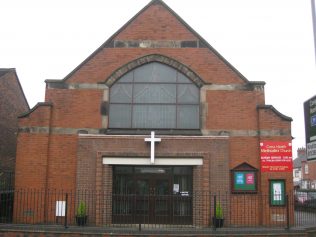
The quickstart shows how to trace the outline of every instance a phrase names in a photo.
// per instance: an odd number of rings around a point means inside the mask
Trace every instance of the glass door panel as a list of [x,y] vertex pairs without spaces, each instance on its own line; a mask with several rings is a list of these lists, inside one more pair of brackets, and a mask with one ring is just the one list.
[[155,195],[167,195],[169,194],[170,186],[170,181],[167,179],[158,179],[156,180],[155,181],[155,187],[154,185],[155,191]]
[[122,175],[118,175],[114,177],[113,184],[113,199],[112,203],[113,221],[115,223],[130,223],[133,217],[134,200],[134,196],[132,195],[133,189],[133,182],[128,176]]
[[148,179],[139,179],[135,180],[135,189],[136,199],[135,212],[137,219],[143,220],[148,219],[149,213],[150,201],[149,197],[150,185],[150,180]]
[[149,195],[149,180],[145,180],[146,179],[142,180],[136,180],[136,192],[134,192],[138,195]]
[[162,179],[156,178],[152,183],[155,190],[153,198],[153,221],[160,223],[168,223],[168,222],[170,218],[171,209],[170,196],[170,185],[171,183],[169,179]]
[[138,166],[134,167],[126,166],[118,166],[114,168],[113,181],[113,201],[112,203],[113,223],[140,223],[145,224],[149,223],[156,224],[192,224],[192,202],[192,167],[170,167],[148,166]]

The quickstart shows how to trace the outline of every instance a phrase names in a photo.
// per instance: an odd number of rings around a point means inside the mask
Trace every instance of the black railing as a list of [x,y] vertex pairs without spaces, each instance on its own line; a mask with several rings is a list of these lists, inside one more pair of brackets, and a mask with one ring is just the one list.
[[12,172],[2,172],[1,170],[0,175],[0,190],[9,190],[13,189],[14,183],[14,173]]
[[[73,191],[39,190],[0,191],[0,223],[62,225],[66,226],[77,225],[79,211],[83,219],[81,225],[107,227],[134,228],[148,227],[153,228],[183,228],[187,227],[218,228],[214,223],[222,216],[224,220],[223,227],[272,227],[287,228],[301,226],[316,226],[316,199],[307,199],[297,194],[287,194],[285,201],[271,205],[271,196],[267,195],[247,194],[231,194],[187,193],[172,195],[147,195],[125,194],[113,194],[91,191]],[[216,212],[218,208],[222,209]]]

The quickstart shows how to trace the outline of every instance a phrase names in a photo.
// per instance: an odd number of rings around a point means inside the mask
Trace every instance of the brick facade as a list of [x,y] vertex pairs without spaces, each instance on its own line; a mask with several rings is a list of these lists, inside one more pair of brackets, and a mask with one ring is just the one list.
[[[193,168],[193,191],[198,193],[207,192],[207,193],[216,191],[224,193],[228,190],[230,185],[229,178],[229,158],[228,154],[229,146],[229,141],[228,137],[210,137],[202,136],[192,140],[192,137],[180,136],[182,137],[165,136],[161,136],[162,142],[157,146],[156,157],[176,157],[179,159],[203,157],[203,166],[197,166]],[[123,138],[120,136],[109,136],[103,137],[91,135],[80,135],[78,143],[77,164],[77,182],[76,186],[77,190],[96,190],[102,193],[112,193],[112,176],[108,174],[112,171],[110,166],[101,164],[104,157],[149,157],[148,145],[144,143],[145,136],[130,136]],[[201,222],[204,221],[201,225],[207,225],[209,220],[210,212],[206,217],[196,215],[197,218],[201,218]],[[104,211],[104,213],[111,213],[111,208]],[[205,209],[205,205],[201,205],[199,209]],[[198,207],[194,210],[199,213]],[[103,219],[108,220],[109,217]],[[208,210],[211,210],[210,205]]]
[[[102,165],[102,158],[108,156],[134,157],[149,156],[149,149],[143,139],[150,131],[137,130],[132,132],[124,130],[118,131],[120,136],[113,135],[113,131],[108,128],[108,117],[109,91],[111,87],[122,75],[135,68],[150,62],[158,62],[170,66],[188,77],[200,89],[200,128],[198,136],[188,136],[172,130],[160,133],[162,140],[157,149],[158,156],[170,156],[178,158],[198,156],[203,158],[203,166],[193,166],[193,177],[194,189],[198,191],[230,193],[230,170],[245,162],[258,170],[258,194],[269,194],[269,178],[284,179],[286,183],[286,191],[292,191],[292,173],[260,173],[260,154],[259,143],[266,140],[281,141],[291,141],[291,119],[278,112],[273,106],[265,105],[264,94],[264,82],[252,82],[247,80],[202,38],[160,0],[154,0],[149,4],[73,71],[62,80],[47,80],[45,103],[40,103],[29,113],[19,119],[19,131],[16,188],[33,188],[75,190],[89,189],[110,192],[112,188],[112,166]],[[199,225],[209,225],[209,212],[199,217],[193,214],[194,218],[201,218]],[[238,194],[231,194],[235,201],[225,210],[238,208]],[[250,218],[254,217],[254,224],[263,220],[256,218],[256,213],[270,206],[261,206],[259,210],[255,210]],[[102,219],[106,222],[111,222],[110,205]],[[102,200],[96,199],[95,206],[102,205]],[[40,172],[32,172],[33,167],[40,167]],[[204,207],[194,206],[195,212]],[[103,224],[96,217],[94,223]],[[210,210],[211,203],[208,201],[206,208]],[[103,216],[98,213],[97,217]],[[96,212],[101,210],[96,208]]]
[[[18,116],[23,113],[28,111],[29,107],[17,76],[15,69],[0,69],[0,189],[5,188],[1,186],[7,186],[11,179],[13,179],[13,175],[15,168],[16,146],[17,141],[18,121]],[[14,186],[8,185],[12,188]]]

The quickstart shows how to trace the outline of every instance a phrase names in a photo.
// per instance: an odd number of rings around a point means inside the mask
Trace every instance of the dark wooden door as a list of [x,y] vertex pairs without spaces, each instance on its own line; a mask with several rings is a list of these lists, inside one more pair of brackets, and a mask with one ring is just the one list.
[[136,198],[135,213],[137,222],[142,223],[168,223],[172,212],[171,205],[171,179],[168,177],[164,177],[160,175],[147,175],[140,177],[135,177],[135,188]]

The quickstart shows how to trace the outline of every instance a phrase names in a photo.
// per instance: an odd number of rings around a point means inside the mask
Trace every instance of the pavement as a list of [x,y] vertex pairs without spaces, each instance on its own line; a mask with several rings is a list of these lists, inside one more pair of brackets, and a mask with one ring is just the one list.
[[29,225],[7,224],[0,224],[0,232],[10,232],[39,233],[62,234],[85,234],[92,235],[90,234],[99,235],[128,235],[139,236],[150,235],[179,236],[197,236],[195,235],[204,236],[249,236],[247,235],[256,236],[305,236],[307,231],[316,233],[316,228],[302,228],[304,227],[287,229],[281,228],[218,228],[215,230],[212,228],[193,228],[195,227],[187,228],[170,228],[166,227],[162,228],[143,226],[140,231],[138,226],[125,228],[119,227],[92,227],[86,226],[82,227],[76,226],[70,226],[66,228],[60,225]]

